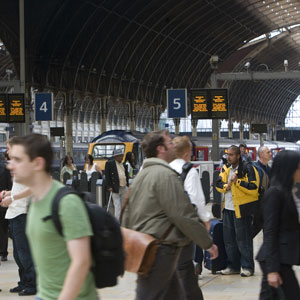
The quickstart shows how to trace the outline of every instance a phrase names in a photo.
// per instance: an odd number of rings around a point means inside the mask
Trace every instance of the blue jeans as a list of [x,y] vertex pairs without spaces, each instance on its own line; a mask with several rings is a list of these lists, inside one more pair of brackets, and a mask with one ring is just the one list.
[[224,240],[227,257],[227,264],[229,268],[239,271],[241,267],[250,271],[254,272],[253,248],[252,231],[252,216],[245,216],[240,218],[236,218],[234,211],[224,209],[223,218],[223,230]]
[[36,279],[34,267],[29,246],[27,238],[25,233],[26,223],[26,214],[22,214],[12,219],[9,219],[10,230],[13,242],[13,255],[17,265],[19,273],[20,281],[18,282],[18,286],[23,289],[31,291],[36,291]]

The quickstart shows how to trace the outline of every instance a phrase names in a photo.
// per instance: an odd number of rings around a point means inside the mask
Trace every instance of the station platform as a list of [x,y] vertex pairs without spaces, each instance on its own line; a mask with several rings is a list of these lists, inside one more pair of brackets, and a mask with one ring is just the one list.
[[[225,276],[218,274],[214,275],[204,268],[203,274],[203,278],[199,280],[199,284],[201,287],[205,300],[257,300],[259,293],[262,273],[257,263],[256,264],[256,270],[254,276],[246,278],[239,275],[229,275]],[[3,290],[0,293],[0,300],[34,299],[34,296],[24,296],[20,298],[18,295],[9,293],[9,289],[15,286],[18,280],[17,268],[12,256],[12,245],[10,241],[9,248],[9,252],[8,261],[1,264],[0,269],[0,288]],[[136,275],[131,273],[126,273],[123,278],[120,278],[118,285],[112,288],[106,288],[99,291],[100,300],[134,300],[135,294],[135,285]],[[254,249],[256,254],[262,242],[262,234],[260,233],[254,240]],[[300,280],[300,267],[295,267],[298,278]]]

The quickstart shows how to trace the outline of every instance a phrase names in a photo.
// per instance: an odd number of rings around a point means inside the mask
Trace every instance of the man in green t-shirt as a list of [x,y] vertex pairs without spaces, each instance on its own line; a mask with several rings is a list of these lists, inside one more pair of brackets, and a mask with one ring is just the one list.
[[16,181],[29,187],[33,195],[33,200],[30,206],[27,219],[26,232],[30,245],[37,274],[38,289],[37,300],[94,300],[98,299],[93,275],[90,270],[91,261],[90,238],[92,231],[86,208],[79,197],[71,194],[62,198],[59,207],[59,215],[63,230],[63,237],[58,233],[51,219],[45,221],[45,217],[51,215],[52,202],[57,191],[63,186],[60,182],[53,180],[50,174],[50,169],[53,155],[50,143],[44,135],[32,134],[17,139],[10,153],[11,160],[8,167]]

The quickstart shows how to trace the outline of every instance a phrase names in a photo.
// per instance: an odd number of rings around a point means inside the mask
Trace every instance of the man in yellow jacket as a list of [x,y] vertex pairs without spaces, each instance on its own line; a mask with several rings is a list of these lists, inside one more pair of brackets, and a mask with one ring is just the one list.
[[258,201],[258,196],[259,176],[256,170],[250,162],[242,161],[241,157],[240,150],[237,146],[231,146],[228,150],[228,163],[232,166],[228,167],[223,167],[217,182],[216,187],[218,191],[225,194],[223,217],[223,230],[225,247],[227,255],[227,268],[220,272],[224,275],[236,274],[240,273],[242,277],[248,277],[253,275],[254,271],[253,248],[253,243],[251,231],[252,220]]

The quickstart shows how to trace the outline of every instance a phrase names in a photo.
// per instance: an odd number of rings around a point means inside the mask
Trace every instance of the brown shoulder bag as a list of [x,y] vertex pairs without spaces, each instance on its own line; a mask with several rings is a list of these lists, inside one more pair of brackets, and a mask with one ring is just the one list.
[[[154,262],[157,250],[160,242],[167,237],[173,227],[172,223],[162,237],[158,240],[151,235],[147,234],[123,227],[121,227],[121,230],[123,238],[123,246],[125,253],[125,270],[129,272],[137,273],[140,275],[147,275],[151,269]],[[122,221],[122,217],[125,209],[129,201],[129,196],[130,192],[128,188],[128,191],[125,197],[120,217],[120,224]]]

